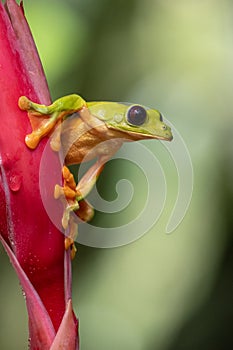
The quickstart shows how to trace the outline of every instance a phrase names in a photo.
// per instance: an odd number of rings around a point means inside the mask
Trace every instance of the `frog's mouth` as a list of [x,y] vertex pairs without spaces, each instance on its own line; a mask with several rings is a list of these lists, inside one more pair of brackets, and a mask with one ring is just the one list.
[[149,139],[154,139],[166,141],[172,141],[173,137],[173,135],[169,131],[167,136],[165,135],[155,135],[147,133],[140,132],[134,131],[130,131],[120,128],[114,127],[110,125],[108,125],[108,128],[112,130],[115,130],[120,131],[125,137],[126,135],[129,136],[125,138],[132,140],[133,141]]

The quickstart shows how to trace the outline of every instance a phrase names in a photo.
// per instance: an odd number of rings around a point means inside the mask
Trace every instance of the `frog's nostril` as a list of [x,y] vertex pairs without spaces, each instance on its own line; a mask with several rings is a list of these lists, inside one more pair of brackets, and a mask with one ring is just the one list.
[[168,140],[171,141],[172,141],[173,137],[173,135],[168,133]]

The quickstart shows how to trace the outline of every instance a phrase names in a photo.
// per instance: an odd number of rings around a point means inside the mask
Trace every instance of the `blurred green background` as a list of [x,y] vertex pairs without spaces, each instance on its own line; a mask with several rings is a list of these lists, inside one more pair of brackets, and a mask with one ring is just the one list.
[[[176,197],[177,185],[177,174],[172,161],[160,143],[151,141],[145,143],[159,158],[164,169],[168,185],[168,194],[164,212],[154,227],[139,240],[129,245],[113,249],[96,249],[79,245],[77,257],[74,262],[74,278],[73,289],[74,307],[80,319],[81,350],[223,350],[233,348],[233,291],[232,276],[233,262],[232,235],[233,227],[232,216],[233,192],[232,182],[233,168],[232,126],[233,56],[233,2],[229,0],[143,0],[98,0],[34,1],[24,0],[25,11],[37,44],[49,83],[53,99],[68,93],[79,93],[88,100],[132,101],[157,108],[173,123],[184,139],[191,155],[195,177],[192,201],[187,214],[178,228],[170,235],[165,235],[165,227]],[[27,348],[27,318],[24,302],[17,279],[1,246],[0,249],[0,269],[1,275],[0,298],[0,349],[23,350]],[[126,176],[134,185],[135,212],[139,208],[146,186],[132,164],[116,160],[108,164],[99,182],[99,190],[106,199],[114,199],[116,181]],[[115,219],[98,212],[96,220],[98,225]],[[116,220],[125,220],[129,214],[126,209]]]

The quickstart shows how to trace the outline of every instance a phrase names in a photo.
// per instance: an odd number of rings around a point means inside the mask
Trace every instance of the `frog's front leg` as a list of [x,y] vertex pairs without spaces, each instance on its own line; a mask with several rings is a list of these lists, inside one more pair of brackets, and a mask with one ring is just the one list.
[[86,103],[84,99],[78,95],[73,94],[57,99],[55,102],[48,106],[32,102],[26,97],[22,95],[19,99],[18,104],[21,109],[28,111],[28,114],[31,124],[33,130],[31,134],[27,135],[25,141],[28,147],[35,150],[41,139],[49,134],[55,129],[56,125],[60,123],[65,117],[79,111],[84,107],[86,107]]

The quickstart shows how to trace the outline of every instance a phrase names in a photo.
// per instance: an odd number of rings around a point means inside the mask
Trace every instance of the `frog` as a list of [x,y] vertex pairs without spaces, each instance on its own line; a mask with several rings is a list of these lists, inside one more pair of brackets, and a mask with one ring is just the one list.
[[[32,132],[25,137],[25,143],[30,150],[35,150],[44,137],[50,136],[50,144],[53,151],[58,152],[62,150],[65,155],[63,169],[62,167],[63,186],[56,184],[53,196],[57,199],[62,198],[65,205],[62,221],[62,226],[65,231],[70,225],[70,233],[65,240],[65,250],[71,249],[71,255],[75,257],[76,249],[74,244],[77,234],[77,226],[70,214],[74,212],[82,221],[86,222],[91,220],[94,214],[94,210],[86,199],[86,197],[93,187],[104,168],[105,163],[117,152],[124,142],[129,142],[150,139],[156,140],[171,141],[173,137],[171,129],[163,120],[163,115],[156,109],[152,109],[139,104],[105,101],[96,101],[88,102],[79,95],[75,94],[71,94],[59,98],[49,105],[45,105],[34,102],[25,96],[20,97],[18,103],[20,109],[26,111],[30,120]],[[92,160],[93,158],[97,160],[87,171],[77,184],[73,175],[69,169],[69,165],[78,164]]]

